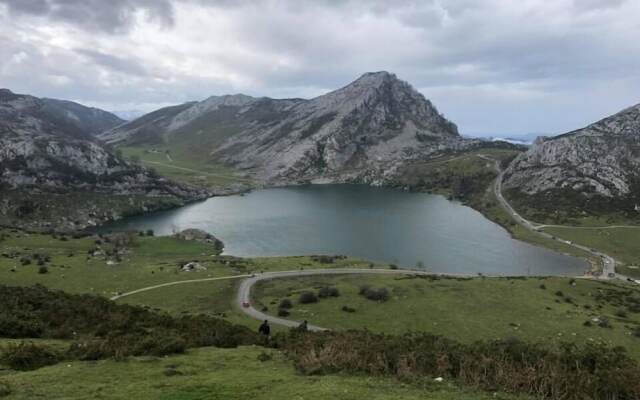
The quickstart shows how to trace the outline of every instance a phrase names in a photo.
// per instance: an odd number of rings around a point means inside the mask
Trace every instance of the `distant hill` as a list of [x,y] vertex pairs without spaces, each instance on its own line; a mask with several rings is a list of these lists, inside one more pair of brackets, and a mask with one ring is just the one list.
[[99,137],[106,142],[119,145],[161,144],[189,149],[193,152],[237,168],[253,172],[262,181],[273,183],[288,183],[308,180],[331,181],[352,181],[374,183],[383,181],[401,165],[412,160],[426,159],[448,151],[462,150],[476,145],[478,141],[462,139],[459,135],[456,126],[441,115],[432,103],[408,84],[386,71],[365,74],[345,87],[312,99],[286,99],[256,98],[240,94],[211,97],[205,100],[161,109],[103,133]]
[[[119,119],[104,111],[85,107],[75,103],[48,99],[40,99],[32,96],[14,93],[6,89],[0,89],[0,189],[2,193],[0,205],[0,217],[19,222],[28,216],[19,213],[23,203],[29,203],[28,209],[36,209],[44,204],[34,204],[39,194],[42,202],[51,201],[52,197],[47,197],[46,193],[61,195],[77,192],[99,196],[140,196],[180,203],[206,197],[207,193],[201,190],[174,183],[159,177],[151,171],[127,162],[94,138],[93,134],[120,123]],[[69,215],[91,206],[91,204],[73,204],[68,211]]]

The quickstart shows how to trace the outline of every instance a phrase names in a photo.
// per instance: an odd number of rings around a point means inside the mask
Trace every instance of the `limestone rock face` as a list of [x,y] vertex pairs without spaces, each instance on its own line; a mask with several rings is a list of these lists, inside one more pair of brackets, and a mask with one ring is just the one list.
[[551,138],[539,138],[528,151],[519,155],[511,164],[505,173],[504,188],[515,189],[530,195],[561,188],[573,190],[587,196],[602,196],[612,198],[640,195],[638,184],[640,183],[640,103],[582,129]]
[[[72,103],[56,101],[57,111],[52,111],[51,101],[14,93],[3,88],[0,92],[0,190],[32,190],[62,193],[80,190],[110,194],[132,194],[150,196],[170,196],[185,200],[207,197],[207,192],[170,182],[141,167],[127,163],[93,138],[93,129],[106,128],[105,119],[112,119],[104,111],[88,108]],[[59,112],[63,106],[76,111]],[[90,110],[80,116],[82,109]],[[121,120],[113,120],[114,124]]]
[[211,159],[251,172],[261,181],[273,184],[304,181],[335,182],[356,181],[370,183],[382,182],[395,171],[398,165],[414,160],[429,158],[445,151],[466,149],[477,143],[459,137],[455,124],[444,118],[430,102],[408,84],[387,72],[366,73],[345,87],[309,100],[257,98],[241,95],[211,97],[204,101],[163,109],[104,133],[99,137],[110,143],[162,142],[168,144],[190,141],[207,144]]

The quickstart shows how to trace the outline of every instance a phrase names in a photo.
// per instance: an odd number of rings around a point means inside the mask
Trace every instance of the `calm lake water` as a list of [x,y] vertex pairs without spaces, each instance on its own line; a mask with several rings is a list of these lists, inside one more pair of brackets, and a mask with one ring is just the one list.
[[177,229],[198,228],[213,234],[225,243],[225,254],[240,256],[271,256],[329,254],[342,254],[414,268],[419,262],[432,272],[504,275],[575,275],[583,273],[588,267],[586,261],[557,253],[512,239],[505,229],[485,218],[478,212],[441,196],[357,185],[311,185],[307,186],[260,190],[241,196],[217,197],[178,209],[125,219],[109,225],[106,229],[153,229],[157,235],[168,235]]

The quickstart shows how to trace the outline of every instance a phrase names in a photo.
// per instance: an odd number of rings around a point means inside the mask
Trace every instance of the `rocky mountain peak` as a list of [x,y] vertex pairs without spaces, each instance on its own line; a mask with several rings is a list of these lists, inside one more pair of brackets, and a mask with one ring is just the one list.
[[213,97],[181,108],[167,108],[118,127],[101,137],[108,142],[150,143],[160,141],[167,144],[196,142],[201,144],[195,151],[205,151],[205,146],[210,146],[206,157],[241,169],[252,170],[260,180],[287,182],[309,179],[321,179],[342,180],[348,173],[354,176],[353,181],[375,179],[398,164],[411,160],[429,157],[448,148],[464,146],[455,125],[440,114],[434,105],[408,83],[385,71],[366,73],[348,85],[312,99],[284,99],[256,98],[239,94]]

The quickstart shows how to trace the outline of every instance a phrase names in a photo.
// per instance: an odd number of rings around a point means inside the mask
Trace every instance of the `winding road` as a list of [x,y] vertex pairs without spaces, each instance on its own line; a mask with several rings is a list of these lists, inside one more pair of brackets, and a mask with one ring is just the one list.
[[538,224],[528,220],[521,216],[509,203],[502,195],[502,183],[504,175],[504,171],[500,167],[499,161],[489,157],[480,155],[480,157],[486,160],[494,162],[494,168],[499,174],[494,182],[493,187],[494,194],[498,201],[508,214],[518,223],[525,228],[541,236],[578,249],[588,253],[596,257],[602,261],[602,274],[597,278],[602,279],[608,279],[617,278],[625,281],[629,280],[626,276],[616,273],[615,268],[616,262],[614,258],[597,250],[566,240],[557,237],[541,230],[541,229],[550,225]]
[[[426,271],[408,270],[396,269],[398,270],[376,269],[348,268],[333,268],[331,269],[321,269],[299,270],[271,272],[256,274],[242,282],[237,294],[236,303],[245,314],[255,319],[262,320],[266,320],[270,323],[290,327],[298,327],[302,321],[296,321],[272,316],[254,308],[251,299],[251,287],[259,281],[272,279],[283,278],[301,277],[319,275],[369,274],[424,275],[437,275]],[[308,329],[314,331],[321,331],[326,329],[318,326],[309,324]],[[456,275],[459,276],[471,276],[469,275]]]

